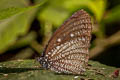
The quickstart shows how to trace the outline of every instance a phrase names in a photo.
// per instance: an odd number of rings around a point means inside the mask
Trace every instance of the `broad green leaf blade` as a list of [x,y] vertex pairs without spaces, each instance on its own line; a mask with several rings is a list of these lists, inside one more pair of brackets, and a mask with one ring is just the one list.
[[41,5],[44,3],[42,3],[37,5],[24,8],[14,8],[16,7],[7,8],[3,10],[0,11],[1,12],[0,15],[0,21],[4,19],[9,18],[12,16],[16,16],[14,15],[25,13],[27,11],[31,11],[29,10],[35,9]]
[[[33,20],[35,12],[36,12],[37,8],[43,4],[45,2],[43,2],[37,5],[23,8],[13,8],[15,7],[8,8],[1,10],[0,17],[0,53],[4,52],[5,50],[6,49],[16,41],[17,37],[25,34],[25,32],[26,34],[30,26],[32,20]],[[19,4],[19,1],[18,2]]]
[[23,8],[28,7],[29,3],[29,0],[0,0],[0,11],[8,8],[14,7],[19,8]]
[[11,17],[11,18],[6,19],[2,21],[1,20],[0,27],[1,25],[0,30],[0,43],[1,47],[0,45],[0,51],[3,49],[7,48],[9,46],[14,43],[19,35],[24,35],[29,28],[30,23],[32,19],[31,14],[30,16],[30,12],[29,14],[27,13],[22,13],[24,14],[19,14]]

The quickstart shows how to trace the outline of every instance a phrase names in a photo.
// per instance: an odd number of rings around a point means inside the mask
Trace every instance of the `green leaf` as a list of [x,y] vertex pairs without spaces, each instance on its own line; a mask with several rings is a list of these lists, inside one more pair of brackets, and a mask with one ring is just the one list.
[[116,77],[118,78],[113,78],[112,76],[113,72],[117,69],[116,68],[104,65],[94,61],[89,61],[89,64],[91,64],[91,69],[89,69],[83,74],[85,75],[69,75],[61,74],[57,74],[49,70],[44,70],[38,67],[39,65],[39,63],[34,63],[34,60],[18,60],[16,61],[12,61],[4,62],[0,63],[0,80],[79,80],[84,79],[88,80],[86,79],[97,80],[119,80],[120,78],[120,76]]
[[28,7],[29,3],[29,0],[18,0],[20,1],[16,0],[11,0],[13,1],[9,0],[0,0],[0,11],[8,8],[14,7],[19,8],[23,8]]
[[[14,44],[15,40],[16,42],[17,37],[22,35],[26,34],[30,26],[30,24],[33,19],[35,13],[38,7],[42,5],[44,2],[43,2],[39,4],[34,6],[31,6],[23,8],[19,8],[13,7],[2,9],[0,12],[1,12],[0,15],[0,53],[1,53],[11,45]],[[18,3],[20,2],[18,1],[17,1]]]

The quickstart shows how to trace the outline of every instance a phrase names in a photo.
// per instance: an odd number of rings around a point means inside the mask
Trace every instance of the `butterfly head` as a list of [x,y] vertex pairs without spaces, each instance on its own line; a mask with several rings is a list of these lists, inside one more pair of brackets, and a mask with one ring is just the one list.
[[49,64],[46,57],[41,56],[41,57],[36,58],[36,60],[40,63],[43,68],[48,69],[49,68]]

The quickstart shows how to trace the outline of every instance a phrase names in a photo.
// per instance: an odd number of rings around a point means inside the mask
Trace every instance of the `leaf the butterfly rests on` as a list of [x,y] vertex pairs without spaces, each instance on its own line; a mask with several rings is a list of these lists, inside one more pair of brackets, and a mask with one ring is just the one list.
[[72,16],[59,27],[53,35],[51,39],[49,41],[44,51],[41,56],[42,57],[37,58],[37,62],[38,60],[40,64],[41,64],[43,68],[49,69],[58,73],[75,74],[82,74],[85,70],[88,62],[89,56],[89,49],[88,51],[90,44],[91,36],[91,32],[92,28],[91,19],[89,15],[86,11],[82,10],[78,10],[80,11],[75,12]]

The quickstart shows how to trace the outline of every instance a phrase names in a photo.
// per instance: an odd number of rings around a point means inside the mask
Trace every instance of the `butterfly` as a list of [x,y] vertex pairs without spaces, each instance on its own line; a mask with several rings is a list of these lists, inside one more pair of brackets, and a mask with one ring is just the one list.
[[89,14],[85,11],[83,9],[76,12],[67,20],[57,29],[49,41],[45,48],[45,49],[40,57],[37,58],[37,59],[43,68],[48,69],[49,69],[56,72],[57,73],[74,74],[82,74],[86,69],[88,63],[89,55],[89,51],[91,36],[92,27],[91,18]]

